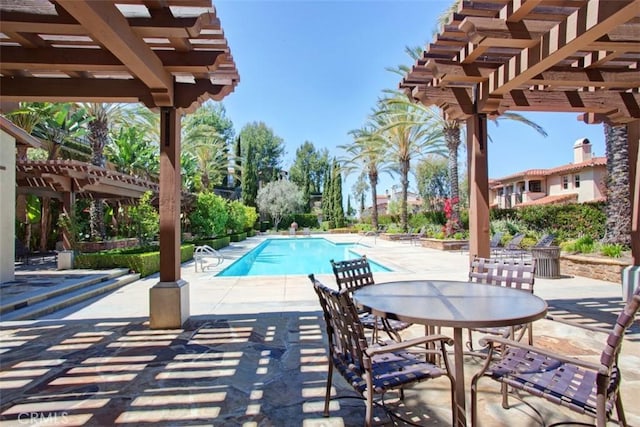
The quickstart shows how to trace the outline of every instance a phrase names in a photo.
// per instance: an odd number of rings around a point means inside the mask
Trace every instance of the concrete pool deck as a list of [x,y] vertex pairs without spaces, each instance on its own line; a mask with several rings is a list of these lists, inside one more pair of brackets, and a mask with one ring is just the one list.
[[[118,425],[349,426],[362,424],[365,405],[353,399],[333,400],[331,417],[325,419],[321,413],[327,364],[323,320],[316,297],[306,276],[216,278],[214,274],[263,240],[257,236],[224,249],[225,262],[215,269],[196,273],[192,262],[183,264],[182,276],[190,285],[191,318],[183,330],[148,330],[148,291],[158,280],[157,275],[138,280],[115,291],[33,321],[1,323],[0,425],[25,425],[25,416],[35,415],[29,424],[50,422],[56,416],[60,425]],[[393,242],[354,235],[323,235],[335,242],[359,241],[364,245],[360,252],[396,271],[375,274],[377,282],[421,277],[466,280],[469,254],[432,250],[402,242]],[[550,313],[592,325],[610,327],[622,305],[620,285],[582,277],[536,280],[535,293],[548,301]],[[451,423],[446,379],[424,382],[408,392],[400,413],[424,425],[447,425]],[[543,319],[533,324],[536,344],[592,359],[597,358],[604,337]],[[488,380],[480,383],[480,417],[482,426],[522,426],[541,425],[533,409],[513,399],[514,409],[502,410],[498,385]],[[640,393],[640,327],[636,321],[624,341],[620,363],[623,374],[622,395],[629,425],[640,425],[640,409],[633,398]],[[547,423],[570,419],[585,421],[592,420],[536,399],[526,397],[525,402],[539,410]],[[338,396],[355,396],[348,383],[334,375],[333,385]],[[479,360],[465,359],[467,379],[481,366]],[[331,286],[335,282],[332,275],[319,275],[320,280]],[[407,334],[423,333],[422,327],[413,327]],[[382,410],[376,413],[385,420]]]

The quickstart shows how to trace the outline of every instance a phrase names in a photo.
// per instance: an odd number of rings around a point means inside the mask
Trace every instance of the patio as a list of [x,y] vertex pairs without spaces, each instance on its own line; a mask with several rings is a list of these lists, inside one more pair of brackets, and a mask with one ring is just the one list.
[[[158,280],[157,275],[138,281],[109,294],[31,322],[2,322],[0,346],[2,404],[0,418],[4,426],[43,423],[70,425],[200,425],[349,426],[362,424],[364,404],[354,399],[334,399],[330,418],[322,417],[322,410],[327,358],[323,316],[308,279],[304,276],[225,278],[213,278],[214,272],[196,273],[192,262],[183,264],[181,274],[191,284],[191,317],[182,329],[152,330],[148,328],[149,290]],[[328,235],[334,241],[362,241],[367,256],[396,270],[392,272],[375,274],[377,282],[416,278],[466,279],[469,255],[456,252],[443,252],[402,243],[351,235]],[[557,279],[536,279],[535,293],[548,301],[550,314],[608,329],[622,305],[619,284],[577,277]],[[400,415],[423,425],[450,425],[448,380],[439,378],[407,391]],[[543,319],[533,324],[537,345],[595,360],[605,339],[597,334]],[[512,398],[513,409],[502,410],[498,384],[481,380],[480,407],[481,426],[521,426],[542,425],[532,408]],[[640,425],[640,412],[631,399],[640,392],[640,325],[636,322],[627,336],[621,353],[622,395],[629,425]],[[542,416],[546,424],[564,420],[590,421],[590,417],[583,417],[537,399],[525,398]],[[222,268],[257,244],[262,238],[252,238],[223,250],[226,258]],[[348,384],[334,375],[334,385],[337,396],[356,396]],[[468,378],[480,368],[479,359],[465,358]],[[335,284],[332,275],[318,276],[327,285]],[[418,325],[406,332],[409,336],[425,332]],[[392,425],[381,408],[376,413],[387,425]]]

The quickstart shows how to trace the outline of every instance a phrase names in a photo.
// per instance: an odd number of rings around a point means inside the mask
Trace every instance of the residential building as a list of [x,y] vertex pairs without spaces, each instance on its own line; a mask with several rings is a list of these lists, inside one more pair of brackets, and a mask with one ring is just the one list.
[[601,200],[605,199],[606,175],[606,157],[593,157],[591,143],[587,138],[581,138],[573,144],[574,158],[573,163],[568,164],[549,169],[533,169],[520,172],[498,179],[489,179],[489,189],[490,207],[511,208],[532,205],[568,203],[581,203]]

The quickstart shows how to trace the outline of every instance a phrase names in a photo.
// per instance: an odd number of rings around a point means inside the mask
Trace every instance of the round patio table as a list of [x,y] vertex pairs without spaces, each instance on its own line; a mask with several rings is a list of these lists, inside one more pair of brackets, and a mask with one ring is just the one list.
[[429,326],[453,327],[455,376],[456,380],[457,420],[459,426],[466,426],[466,402],[462,332],[462,328],[501,327],[528,323],[544,317],[547,311],[547,305],[545,301],[529,292],[505,287],[467,282],[439,280],[414,280],[382,283],[364,287],[356,291],[353,296],[356,303],[378,316]]

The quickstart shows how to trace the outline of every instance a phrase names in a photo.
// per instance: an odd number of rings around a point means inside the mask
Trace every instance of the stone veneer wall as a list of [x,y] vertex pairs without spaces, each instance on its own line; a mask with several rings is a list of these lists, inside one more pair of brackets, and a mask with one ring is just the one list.
[[624,268],[630,265],[630,262],[616,259],[601,258],[579,255],[561,255],[560,260],[560,270],[562,275],[579,276],[602,280],[621,284],[621,273]]
[[118,249],[134,247],[138,245],[138,238],[129,238],[125,239],[111,240],[99,242],[78,242],[78,249],[82,252],[89,253],[102,251],[103,250]]

